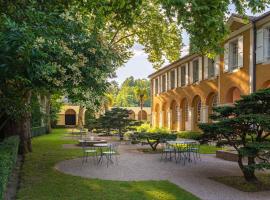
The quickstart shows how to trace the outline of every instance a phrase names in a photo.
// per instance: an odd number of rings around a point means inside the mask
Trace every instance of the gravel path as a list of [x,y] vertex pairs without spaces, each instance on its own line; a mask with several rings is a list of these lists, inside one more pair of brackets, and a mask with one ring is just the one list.
[[145,154],[134,151],[134,145],[120,145],[119,150],[120,153],[118,165],[111,165],[107,168],[106,164],[100,165],[98,166],[90,162],[82,166],[81,159],[74,159],[61,162],[56,165],[56,169],[64,173],[82,177],[103,179],[106,180],[119,180],[123,181],[140,180],[167,180],[190,192],[204,200],[270,200],[270,192],[263,192],[249,193],[240,191],[217,182],[210,179],[207,177],[224,176],[231,176],[242,175],[236,163],[218,159],[213,155],[202,155],[202,161],[198,161],[196,164],[190,163],[184,166],[181,164],[173,162],[168,162],[160,161],[160,154]]

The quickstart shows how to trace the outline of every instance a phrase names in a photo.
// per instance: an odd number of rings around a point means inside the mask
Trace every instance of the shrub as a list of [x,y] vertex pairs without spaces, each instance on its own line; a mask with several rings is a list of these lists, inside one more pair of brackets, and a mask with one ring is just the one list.
[[138,133],[139,132],[148,132],[151,128],[151,127],[149,123],[145,123],[141,124],[141,125],[136,127]]
[[198,132],[190,131],[180,131],[182,132],[177,132],[178,139],[179,138],[189,139],[200,140],[202,137],[202,133]]
[[18,150],[19,144],[19,137],[17,136],[13,136],[6,139],[1,143],[0,144],[0,189],[0,199],[3,199],[4,193],[8,182],[9,176],[10,175],[15,164],[16,163]]
[[176,134],[165,133],[161,133],[155,132],[157,133],[139,133],[137,134],[137,138],[141,140],[146,140],[147,142],[151,147],[153,151],[155,151],[159,143],[164,142],[168,140],[176,140],[177,136]]

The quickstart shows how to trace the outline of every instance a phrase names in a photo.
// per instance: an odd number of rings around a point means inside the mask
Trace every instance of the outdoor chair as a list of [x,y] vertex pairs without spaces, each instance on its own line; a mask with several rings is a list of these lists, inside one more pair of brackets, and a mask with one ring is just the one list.
[[98,152],[96,148],[92,146],[88,146],[88,143],[84,140],[85,141],[81,142],[83,152],[82,163],[83,164],[87,162],[88,160],[88,158],[89,156],[93,158],[94,160],[94,162],[98,160]]
[[193,155],[194,161],[197,159],[201,160],[200,151],[200,144],[196,143],[192,143],[192,145],[191,143],[189,149],[190,151]]
[[[164,160],[168,160],[168,156],[169,156],[169,160],[173,159],[172,158],[172,154],[175,153],[175,149],[170,145],[167,143],[163,143],[164,145],[163,144],[164,148],[162,149],[161,160],[165,159]],[[165,154],[165,158],[164,157]]]
[[117,155],[118,144],[117,143],[113,143],[108,145],[108,149],[102,152],[102,156],[105,156],[106,160],[107,168],[110,162],[112,164],[114,163],[113,161],[113,157],[115,158],[116,164],[118,164],[118,160]]
[[179,160],[179,163],[182,159],[185,166],[186,159],[188,159],[190,157],[188,149],[188,145],[186,144],[174,144],[173,146],[175,150],[175,161],[177,164]]

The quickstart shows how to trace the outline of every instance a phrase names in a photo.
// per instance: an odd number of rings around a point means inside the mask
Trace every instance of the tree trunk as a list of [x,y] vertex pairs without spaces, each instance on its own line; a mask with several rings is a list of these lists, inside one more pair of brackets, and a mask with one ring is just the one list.
[[[244,166],[243,161],[243,157],[240,155],[239,154],[238,163],[240,168],[243,174],[246,181],[249,182],[258,183],[258,180],[256,176],[255,175],[255,169],[247,168],[247,166]],[[253,157],[248,157],[248,166],[254,164],[255,164],[255,158]]]
[[80,105],[79,107],[78,122],[78,126],[80,129],[83,128],[83,121],[84,107]]
[[50,102],[51,98],[51,96],[52,95],[48,94],[46,96],[46,102],[47,100],[46,105],[46,109],[47,121],[46,125],[47,133],[51,133],[52,130],[51,125],[51,121],[50,108],[51,104],[50,106],[51,100]]
[[[11,136],[14,135],[19,135],[20,139],[19,152],[21,154],[25,154],[29,152],[32,152],[31,137],[31,112],[30,110],[25,113],[18,119],[16,121],[14,120],[9,120],[7,124],[5,126],[2,131],[5,133],[5,137]],[[21,100],[25,102],[25,106],[30,106],[31,96],[31,91],[29,91],[29,93],[28,91],[23,99]]]

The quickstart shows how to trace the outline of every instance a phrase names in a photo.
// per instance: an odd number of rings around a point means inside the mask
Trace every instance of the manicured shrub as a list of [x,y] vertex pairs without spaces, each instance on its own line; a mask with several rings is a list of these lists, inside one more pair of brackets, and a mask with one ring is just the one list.
[[200,140],[202,137],[202,133],[198,132],[190,131],[180,131],[182,132],[177,132],[177,134],[178,138],[191,139],[196,140]]
[[10,175],[15,164],[16,163],[18,150],[19,144],[19,137],[17,136],[13,136],[6,139],[1,143],[0,144],[0,189],[0,199],[3,199],[4,193],[8,182],[9,176]]

